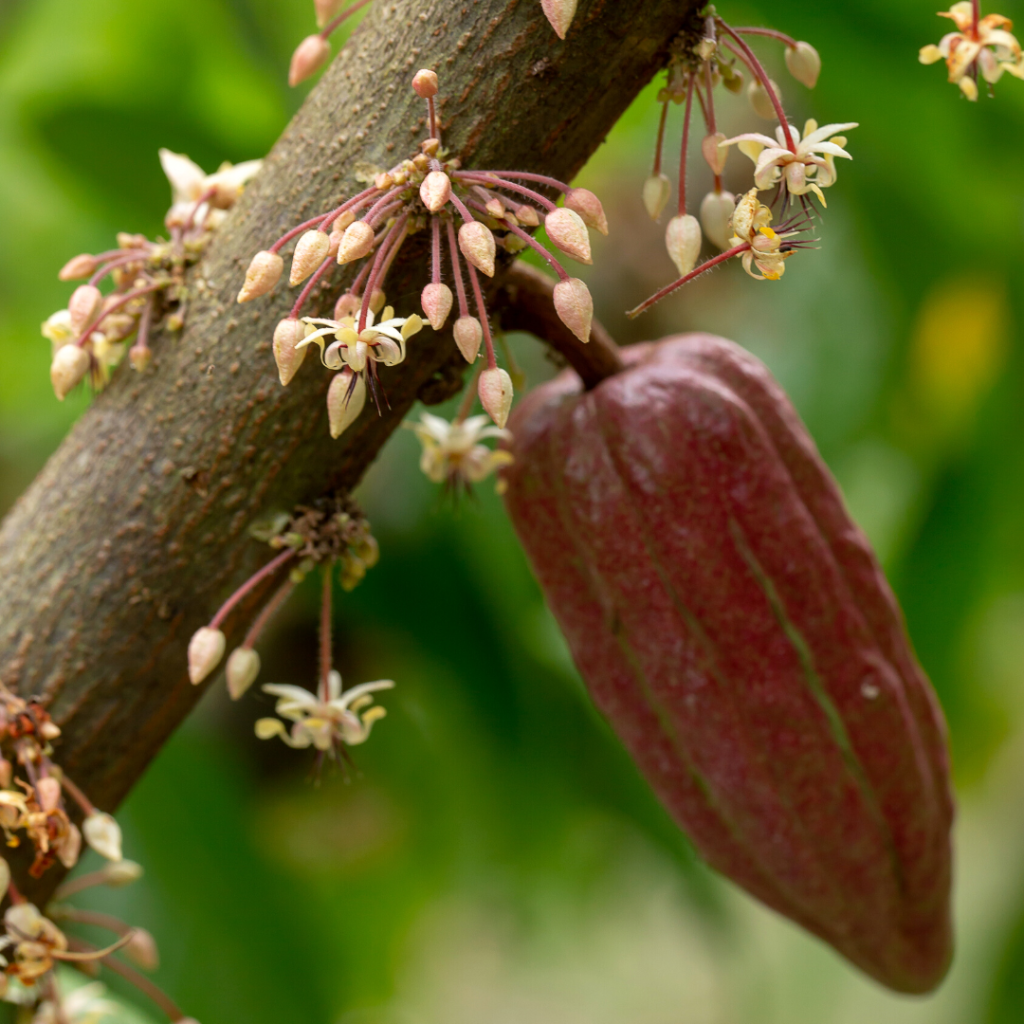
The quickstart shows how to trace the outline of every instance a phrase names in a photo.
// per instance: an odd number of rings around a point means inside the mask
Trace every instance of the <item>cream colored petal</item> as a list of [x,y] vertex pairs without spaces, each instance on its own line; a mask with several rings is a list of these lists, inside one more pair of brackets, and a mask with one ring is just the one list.
[[161,165],[171,185],[174,203],[194,202],[203,194],[206,177],[205,172],[186,155],[176,153],[161,147],[159,154]]

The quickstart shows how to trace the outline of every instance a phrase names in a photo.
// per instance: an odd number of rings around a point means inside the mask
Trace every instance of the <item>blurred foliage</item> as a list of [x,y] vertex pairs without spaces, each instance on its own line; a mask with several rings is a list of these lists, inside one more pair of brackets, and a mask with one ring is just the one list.
[[[1024,364],[1022,289],[1024,85],[1005,76],[994,99],[967,104],[938,67],[921,68],[915,52],[946,30],[924,0],[841,0],[818,7],[782,0],[719,5],[732,24],[770,24],[816,44],[825,68],[813,95],[787,77],[775,44],[759,46],[796,122],[857,120],[821,232],[821,251],[797,254],[779,284],[753,283],[735,265],[709,275],[634,323],[621,312],[674,276],[660,236],[639,202],[658,115],[653,84],[617,127],[580,179],[605,197],[613,236],[596,240],[592,282],[602,318],[622,343],[694,328],[729,335],[765,359],[793,397],[890,572],[917,648],[949,715],[961,802],[958,897],[961,952],[940,994],[917,1002],[884,994],[810,939],[709,875],[658,806],[590,704],[490,488],[452,508],[415,472],[416,442],[403,431],[370,474],[361,494],[383,548],[381,564],[338,606],[338,663],[348,682],[391,675],[400,685],[384,700],[389,712],[350,772],[309,780],[306,756],[252,738],[252,722],[272,706],[262,694],[232,706],[217,687],[144,778],[123,809],[128,851],[149,869],[139,886],[82,899],[151,928],[164,954],[157,978],[201,1024],[484,1024],[838,1024],[849,1021],[1008,1024],[1024,1016],[1024,819],[1018,794],[1024,773]],[[313,27],[309,0],[5,0],[0,22],[0,509],[12,503],[89,399],[53,400],[38,323],[67,299],[55,272],[71,254],[108,248],[117,230],[158,232],[168,197],[155,149],[167,145],[209,167],[266,153],[301,98],[284,85],[290,50]],[[315,586],[301,590],[264,646],[264,680],[308,683],[314,675]],[[725,132],[751,130],[757,121],[742,99],[726,98],[720,113]],[[531,382],[551,371],[532,341],[512,339]],[[750,163],[734,153],[725,176],[734,193],[748,188]],[[693,155],[691,194],[699,199],[709,182]],[[682,111],[671,111],[668,150],[678,146]],[[1024,16],[1019,0],[999,10]]]

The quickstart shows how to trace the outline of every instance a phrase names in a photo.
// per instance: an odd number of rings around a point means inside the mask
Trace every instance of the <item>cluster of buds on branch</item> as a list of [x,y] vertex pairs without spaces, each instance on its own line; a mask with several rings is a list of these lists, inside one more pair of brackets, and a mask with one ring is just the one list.
[[929,44],[921,48],[919,55],[920,63],[928,65],[945,59],[948,70],[948,82],[957,85],[968,100],[977,101],[979,76],[991,87],[1006,72],[1017,78],[1024,78],[1024,53],[1017,39],[1011,34],[1012,20],[994,13],[981,18],[979,0],[964,0],[956,3],[946,12],[938,12],[938,16],[952,19],[957,29],[943,36],[938,45]]
[[[209,176],[187,157],[162,148],[159,158],[172,187],[173,203],[165,219],[170,238],[153,241],[140,234],[118,233],[118,248],[97,254],[79,254],[65,265],[58,276],[65,281],[88,279],[72,292],[67,308],[52,314],[40,329],[52,345],[51,383],[60,400],[87,376],[95,390],[103,386],[123,356],[126,344],[134,337],[127,354],[132,369],[142,372],[153,357],[148,343],[152,329],[163,317],[169,330],[179,331],[184,321],[187,292],[185,270],[200,259],[212,234],[262,163],[256,159],[234,166],[226,164]],[[114,287],[105,295],[99,287],[108,277]]]
[[260,719],[255,726],[258,737],[265,739],[277,736],[296,749],[314,746],[321,756],[345,757],[345,747],[363,743],[369,736],[373,723],[386,714],[382,707],[370,707],[372,693],[395,686],[389,679],[366,683],[342,693],[340,675],[334,670],[331,634],[333,584],[336,570],[343,590],[351,591],[378,560],[379,548],[367,521],[347,498],[325,498],[311,506],[298,506],[293,515],[279,514],[255,525],[250,531],[256,539],[264,540],[279,553],[248,579],[223,604],[208,624],[193,634],[188,651],[189,676],[194,685],[204,681],[221,661],[226,649],[226,637],[221,627],[241,601],[262,582],[284,573],[285,578],[256,615],[241,645],[232,652],[226,664],[226,681],[231,698],[237,700],[253,685],[260,671],[260,658],[254,647],[264,628],[296,587],[316,567],[322,570],[322,597],[320,623],[319,680],[316,694],[293,685],[267,684],[261,689],[279,698],[276,711],[293,724],[289,731],[278,718]]
[[[293,53],[289,70],[289,84],[293,87],[312,76],[327,63],[331,55],[330,36],[348,19],[369,4],[372,0],[359,0],[348,5],[348,0],[314,0],[316,21],[320,31],[304,38]],[[576,11],[578,0],[540,0],[541,9],[559,38],[564,39],[570,27]]]
[[[387,273],[405,240],[416,231],[431,232],[430,281],[422,291],[421,304],[427,321],[436,332],[445,326],[456,302],[458,315],[452,333],[467,363],[475,363],[483,348],[486,362],[477,379],[477,392],[484,408],[500,429],[504,427],[513,399],[510,373],[498,367],[479,275],[494,276],[498,247],[513,255],[531,246],[559,277],[552,299],[558,316],[583,343],[589,340],[593,309],[592,298],[584,282],[570,275],[554,255],[527,231],[543,223],[554,247],[583,264],[592,262],[588,227],[607,234],[607,221],[597,196],[544,175],[526,172],[466,170],[442,148],[437,108],[438,78],[432,70],[421,70],[413,77],[412,89],[427,102],[429,136],[415,156],[376,174],[369,187],[291,229],[252,259],[237,301],[248,302],[273,290],[285,270],[281,248],[297,238],[288,277],[292,287],[306,282],[288,317],[277,324],[272,345],[282,384],[289,384],[312,344],[319,345],[322,363],[335,373],[327,397],[331,434],[337,437],[357,419],[370,392],[379,408],[382,395],[377,365],[394,366],[406,359],[406,342],[424,326],[418,314],[398,318],[385,303],[384,285]],[[337,298],[331,318],[302,316],[312,290],[333,267],[362,260],[363,265],[345,292]],[[558,206],[538,189],[564,194],[565,206]],[[444,281],[445,246],[455,291]]]
[[[0,857],[0,899],[9,898],[0,939],[0,999],[34,1009],[33,1024],[94,1020],[106,1003],[94,986],[88,994],[64,1001],[54,969],[62,962],[91,974],[100,962],[131,981],[163,1009],[172,1021],[189,1021],[165,994],[128,964],[112,956],[119,951],[143,971],[157,967],[156,944],[150,934],[109,915],[78,909],[63,901],[94,884],[125,885],[141,877],[141,867],[123,859],[121,830],[113,816],[98,809],[51,758],[61,731],[40,703],[22,698],[0,685],[0,824],[8,849],[17,849],[27,842],[34,857],[27,873],[37,879],[58,862],[67,870],[77,865],[84,842],[108,861],[102,869],[64,883],[44,913],[26,899],[12,880],[9,863]],[[63,932],[54,921],[98,926],[114,933],[116,941],[102,949]],[[81,815],[81,829],[71,818]]]
[[[836,182],[836,157],[850,158],[842,132],[858,125],[854,123],[819,125],[808,119],[802,134],[785,116],[779,87],[769,76],[744,37],[761,36],[781,41],[785,46],[785,63],[793,77],[810,89],[816,84],[822,63],[814,47],[775,30],[749,27],[732,28],[709,6],[699,31],[684,36],[669,66],[667,84],[659,96],[662,105],[653,170],[642,191],[649,215],[657,221],[671,196],[671,183],[661,168],[669,103],[684,104],[677,212],[667,225],[666,246],[680,277],[628,313],[634,317],[697,276],[734,257],[740,257],[747,273],[758,280],[778,280],[784,272],[786,257],[816,240],[806,237],[813,211],[806,196],[813,193],[825,207],[824,189]],[[754,131],[728,138],[718,129],[713,93],[718,84],[735,93],[743,90],[745,70],[752,77],[746,90],[755,114],[779,122],[774,138]],[[713,175],[713,189],[700,202],[700,219],[688,212],[687,168],[691,121],[695,96],[703,116],[705,131],[700,150]],[[723,172],[733,144],[754,162],[754,188],[739,200],[723,187]],[[768,226],[773,214],[757,198],[757,192],[774,191],[771,207],[778,204],[785,213],[792,197],[797,200],[801,211],[774,230]],[[705,235],[721,253],[698,265]]]

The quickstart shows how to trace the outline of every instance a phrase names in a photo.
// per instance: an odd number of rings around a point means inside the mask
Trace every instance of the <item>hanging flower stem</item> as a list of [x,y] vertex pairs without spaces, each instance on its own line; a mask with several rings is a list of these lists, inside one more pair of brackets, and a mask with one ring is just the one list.
[[249,648],[253,647],[267,624],[289,597],[295,585],[289,578],[279,588],[263,608],[253,622],[245,636],[241,646]]
[[401,245],[404,239],[408,223],[408,214],[404,214],[393,225],[378,248],[363,296],[357,330],[361,332],[365,329],[371,300],[374,291],[379,288],[384,276],[382,272],[390,249]]
[[455,175],[457,180],[507,189],[526,196],[550,212],[556,209],[557,205],[539,193],[525,186],[493,177],[487,174],[478,174],[470,172],[464,173],[460,172]]
[[483,298],[476,269],[467,260],[467,269],[475,299],[479,318],[482,327],[487,356],[487,369],[496,369],[497,365],[487,311]]
[[330,21],[319,34],[322,39],[326,40],[344,21],[372,1],[370,0],[357,0],[359,1],[343,11]]
[[733,29],[733,32],[744,35],[751,35],[767,37],[776,39],[784,43],[789,47],[794,48],[797,46],[797,41],[783,32],[767,28],[753,27],[738,27]]
[[722,19],[717,19],[717,25],[735,40],[752,72],[759,79],[773,106],[782,129],[787,146],[793,154],[797,152],[788,121],[784,112],[777,94],[774,89],[766,72],[754,53],[744,40],[730,27]]
[[692,73],[689,77],[686,97],[679,167],[678,202],[678,216],[685,216],[687,207],[687,171],[689,138],[695,77]]
[[264,579],[274,574],[282,566],[295,555],[295,549],[289,548],[279,554],[254,574],[225,601],[209,623],[209,628],[218,630],[232,609],[254,588]]
[[662,109],[660,117],[656,141],[655,156],[651,175],[656,176],[661,173],[663,147],[669,103],[667,100],[662,105]]
[[626,314],[631,320],[693,279],[710,270],[715,266],[752,248],[749,243],[745,242],[740,245],[717,255],[692,271],[663,288]]
[[470,316],[469,312],[455,231],[452,221],[448,219],[446,224],[453,269],[453,274],[459,306],[460,318]]
[[324,565],[322,589],[319,644],[320,693],[321,699],[325,704],[329,698],[329,689],[328,682],[332,664],[332,593],[333,585],[332,564]]

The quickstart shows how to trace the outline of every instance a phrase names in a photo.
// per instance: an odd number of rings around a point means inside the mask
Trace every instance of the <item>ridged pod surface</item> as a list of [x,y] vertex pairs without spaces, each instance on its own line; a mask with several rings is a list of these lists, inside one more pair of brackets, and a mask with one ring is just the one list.
[[784,392],[760,361],[727,340],[686,334],[623,351],[630,367],[586,393],[571,370],[526,395],[511,419],[515,462],[507,471],[506,506],[591,694],[657,793],[709,863],[770,906],[819,936],[884,985],[903,992],[928,992],[942,980],[951,958],[950,892],[952,802],[944,721],[932,691],[910,648],[900,611],[866,538],[844,509],[840,492]]

